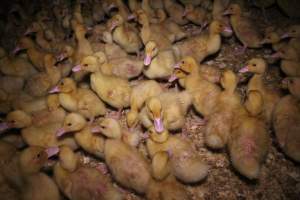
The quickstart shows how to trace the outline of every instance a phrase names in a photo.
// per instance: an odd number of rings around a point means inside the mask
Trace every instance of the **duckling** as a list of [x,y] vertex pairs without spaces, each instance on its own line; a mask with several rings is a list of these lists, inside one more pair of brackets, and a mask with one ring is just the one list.
[[300,117],[300,107],[299,100],[292,95],[286,95],[285,97],[281,98],[274,110],[273,115],[273,125],[275,132],[276,137],[280,147],[287,156],[300,163],[300,153],[299,155],[300,149],[299,142],[300,140],[299,135],[300,125],[299,127]]
[[20,93],[23,89],[25,80],[21,77],[11,76],[1,76],[0,74],[0,89],[4,91],[5,93],[9,94]]
[[243,68],[238,71],[241,73],[249,72],[254,73],[254,74],[248,83],[247,90],[247,91],[256,90],[260,92],[263,97],[264,104],[263,108],[264,118],[268,124],[271,122],[272,118],[272,113],[276,105],[280,98],[280,93],[271,88],[268,88],[263,81],[263,77],[265,72],[267,69],[267,64],[265,60],[261,58],[253,58],[247,62],[247,65]]
[[172,0],[165,0],[164,2],[163,0],[165,10],[166,10],[172,20],[176,23],[180,25],[183,25],[188,23],[188,20],[184,18],[184,7],[178,3]]
[[37,70],[42,71],[44,70],[44,64],[45,52],[39,49],[38,48],[34,42],[33,40],[28,37],[23,37],[18,41],[17,46],[14,50],[14,54],[18,53],[20,50],[25,49],[27,50],[27,54],[29,59],[34,66]]
[[[206,177],[208,172],[208,166],[195,154],[195,150],[193,149],[191,144],[188,140],[181,137],[177,135],[168,135],[168,131],[166,129],[165,132],[160,134],[156,132],[154,127],[149,129],[150,137],[146,142],[148,152],[150,157],[153,158],[156,153],[163,151],[168,153],[171,171],[171,175],[172,174],[181,181],[185,183],[193,183],[198,182]],[[162,134],[167,135],[160,141],[155,141],[151,138],[155,138],[151,135],[160,135]]]
[[32,199],[36,200],[41,199],[60,199],[59,191],[54,181],[48,176],[40,171],[43,166],[47,164],[48,158],[56,154],[58,149],[54,147],[44,148],[36,146],[32,146],[27,148],[21,152],[15,152],[14,157],[4,165],[0,166],[1,168],[1,172],[5,178],[10,184],[14,185],[21,194],[22,198],[27,200]]
[[34,75],[30,77],[29,78],[26,83],[24,90],[29,94],[32,96],[36,97],[40,97],[46,95],[50,88],[57,84],[59,80],[60,80],[62,75],[60,70],[55,66],[56,59],[55,58],[52,54],[45,54],[45,55],[44,59],[43,57],[44,63],[45,72],[41,72]]
[[126,144],[119,139],[119,136],[114,135],[114,131],[118,122],[113,119],[104,119],[101,123],[101,133],[108,137],[105,141],[104,156],[105,154],[105,161],[113,176],[115,180],[123,186],[127,188],[135,190],[137,192],[142,194],[146,192],[149,184],[152,179],[150,172],[150,168],[149,164],[138,150],[135,148]]
[[241,103],[240,96],[237,94],[236,89],[238,81],[236,75],[231,70],[227,70],[223,72],[221,80],[221,84],[224,90],[219,94],[218,98],[217,103],[212,112],[207,118],[208,122],[206,127],[205,138],[206,143],[210,148],[217,149],[225,147],[228,141],[228,139],[232,130],[232,122],[234,118],[236,112],[240,107]]
[[114,43],[112,35],[109,31],[105,31],[101,34],[103,34],[102,39],[105,43],[104,48],[104,52],[107,57],[108,60],[115,59],[113,58],[118,58],[127,57],[127,52],[123,50],[120,46]]
[[[168,35],[165,34],[165,27],[161,27],[160,25],[151,24],[149,19],[145,12],[142,9],[137,11],[138,21],[138,23],[142,26],[140,30],[140,36],[144,45],[145,45],[150,41],[154,41],[157,45],[160,51],[165,50],[172,48],[172,40],[176,39],[176,34],[172,33],[170,36],[168,31]],[[175,32],[174,30],[171,32]]]
[[276,58],[281,58],[280,69],[288,76],[300,76],[300,69],[299,65],[300,61],[297,51],[293,47],[288,45],[289,46],[284,46],[280,48],[277,52],[272,55],[271,56],[271,57]]
[[147,99],[151,97],[156,96],[162,93],[163,91],[162,87],[156,81],[152,80],[147,80],[145,81],[139,82],[137,85],[132,88],[132,91],[130,99],[130,111],[126,114],[127,124],[129,128],[136,126],[139,121],[139,116],[138,118],[139,113]]
[[50,91],[50,93],[59,92],[59,97],[58,95],[60,105],[68,111],[71,112],[77,112],[82,115],[86,118],[92,121],[95,117],[106,114],[106,108],[104,104],[98,97],[98,96],[89,89],[81,88],[77,88],[75,81],[71,78],[65,78],[61,80],[59,84]]
[[289,26],[287,30],[281,37],[281,39],[290,38],[289,43],[288,41],[288,45],[292,47],[299,53],[300,53],[300,25],[292,25],[290,26]]
[[148,128],[154,125],[156,131],[160,133],[164,131],[165,127],[168,130],[178,130],[182,128],[185,122],[185,116],[187,113],[188,109],[192,102],[192,96],[188,92],[185,91],[181,92],[164,92],[157,96],[153,96],[146,100],[145,106],[142,110],[140,114],[140,119],[144,127]]
[[199,67],[196,61],[193,57],[186,57],[181,59],[176,66],[177,69],[181,71],[181,79],[183,79],[185,89],[192,95],[192,103],[197,112],[201,113],[205,117],[212,113],[213,110],[216,106],[218,97],[221,91],[220,87],[215,84],[208,81],[200,75],[199,71]]
[[67,134],[65,133],[73,132],[76,143],[86,151],[100,158],[104,158],[104,138],[100,136],[94,135],[92,132],[92,126],[88,125],[84,117],[81,115],[77,113],[69,113],[65,118],[63,124],[60,128],[56,130],[56,136],[54,137],[60,137],[59,141],[63,140],[65,138],[61,138],[61,136]]
[[[77,44],[76,42],[76,46],[73,57],[73,64],[79,64],[81,60],[85,57],[93,54],[93,50],[91,45],[89,41],[85,38],[87,31],[83,24],[78,23],[77,21],[73,20],[72,23],[72,28],[75,33]],[[75,75],[75,80],[78,81],[82,79],[85,76],[86,72],[81,72],[76,74]]]
[[238,4],[231,4],[228,9],[223,13],[226,14],[230,14],[230,19],[231,25],[233,28],[235,34],[239,40],[243,45],[243,47],[241,53],[243,53],[246,49],[247,48],[259,48],[262,46],[261,42],[263,38],[262,39],[262,35],[254,25],[254,22],[250,20],[251,19],[247,17],[242,14],[242,10]]
[[110,179],[95,168],[80,165],[79,160],[75,153],[69,147],[65,146],[61,146],[59,154],[59,161],[54,167],[54,178],[59,188],[65,196],[72,200],[75,199],[94,199],[92,198],[107,200],[120,200],[124,198],[120,191],[117,190],[112,184]]
[[123,57],[114,58],[108,61],[107,57],[103,52],[99,51],[94,54],[97,58],[102,72],[107,75],[114,75],[121,78],[127,79],[131,79],[135,78],[141,74],[144,66],[142,61],[138,59],[127,56]]
[[266,33],[264,38],[262,39],[261,43],[264,44],[270,44],[272,45],[272,49],[275,51],[276,51],[282,48],[285,44],[286,43],[282,43],[282,40],[280,36],[277,32],[273,31],[270,31]]
[[286,85],[285,86],[289,91],[291,95],[298,99],[300,99],[300,78],[298,77],[287,77],[285,78],[284,78],[282,82]]
[[171,49],[167,50],[161,50],[159,49],[157,44],[153,41],[148,41],[145,47],[145,55],[144,64],[147,68],[143,69],[143,74],[147,77],[151,79],[160,78],[165,78],[171,75],[173,70],[173,66],[175,65],[175,56],[172,50]]
[[73,68],[73,71],[84,70],[92,73],[90,77],[91,87],[103,101],[115,108],[118,108],[120,112],[120,110],[125,107],[128,107],[130,103],[131,88],[128,81],[124,79],[117,77],[113,75],[106,75],[101,72],[99,64],[95,56],[89,56],[84,58],[78,66]]
[[220,33],[224,30],[228,30],[230,29],[226,25],[219,21],[212,21],[209,26],[209,30],[208,34],[201,34],[187,39],[177,43],[173,45],[173,49],[175,53],[177,59],[180,59],[186,56],[192,56],[197,62],[201,62],[208,56],[214,54],[218,52],[221,46],[221,38]]
[[[212,10],[212,16],[213,20],[217,20],[221,21],[227,25],[230,24],[229,18],[228,17],[223,15],[224,11],[228,8],[230,1],[228,0],[215,0],[213,1]],[[226,29],[228,30],[222,31],[222,36],[227,37],[231,37],[233,33],[234,32],[230,29]]]
[[[60,111],[51,113],[53,112],[45,113],[42,117],[44,118],[35,117],[28,114],[20,110],[16,110],[11,112],[6,116],[6,120],[0,125],[6,129],[16,128],[17,129],[22,129],[21,134],[24,140],[28,145],[33,146],[49,147],[53,146],[57,146],[63,144],[70,146],[73,150],[77,148],[77,144],[75,142],[73,138],[67,137],[59,141],[57,139],[54,133],[60,128],[62,120],[64,119],[65,114]],[[33,124],[40,121],[41,120],[40,124]]]
[[27,59],[23,58],[20,56],[16,56],[12,57],[8,55],[7,54],[5,50],[1,47],[0,48],[0,70],[4,75],[13,76],[17,76],[26,79],[30,76],[38,72],[36,70],[33,66]]
[[128,24],[126,24],[123,18],[120,14],[117,14],[114,16],[109,20],[107,25],[110,31],[112,31],[113,40],[119,45],[128,53],[137,53],[137,55],[139,51],[142,46],[142,42],[137,32],[133,27]]
[[191,22],[197,25],[201,26],[201,28],[206,27],[204,26],[208,23],[208,19],[209,17],[207,12],[204,8],[200,7],[195,7],[195,6],[191,4],[187,4],[185,7],[184,14],[183,14],[185,18],[189,20]]
[[270,144],[270,138],[266,124],[264,118],[259,117],[261,112],[263,111],[263,97],[259,91],[253,90],[248,92],[247,99],[245,103],[245,107],[248,112],[247,112],[242,108],[236,114],[233,124],[232,132],[228,143],[228,147],[232,164],[236,169],[240,173],[250,179],[255,179],[259,178],[260,172],[262,165],[266,158]]

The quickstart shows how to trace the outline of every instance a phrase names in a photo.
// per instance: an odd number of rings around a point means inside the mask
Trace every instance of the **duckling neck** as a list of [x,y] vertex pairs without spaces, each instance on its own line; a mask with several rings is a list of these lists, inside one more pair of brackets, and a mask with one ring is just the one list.
[[252,78],[250,80],[248,86],[248,90],[257,90],[261,91],[264,87],[263,76],[263,74],[254,74]]
[[210,34],[209,37],[207,45],[208,49],[208,52],[211,54],[213,54],[217,52],[218,51],[219,51],[221,44],[221,38],[220,34],[212,33],[214,34]]

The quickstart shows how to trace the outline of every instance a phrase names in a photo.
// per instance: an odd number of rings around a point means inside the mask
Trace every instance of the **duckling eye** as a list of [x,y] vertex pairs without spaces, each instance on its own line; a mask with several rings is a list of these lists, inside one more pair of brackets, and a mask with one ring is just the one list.
[[86,67],[89,65],[87,64],[82,65],[85,67]]
[[63,86],[64,84],[64,82],[62,82],[59,84]]
[[185,61],[180,62],[183,64],[185,64]]
[[256,64],[253,64],[254,67],[256,67]]
[[12,120],[9,122],[14,124],[16,121],[14,120]]
[[297,30],[292,30],[292,33],[295,33],[296,31]]
[[39,153],[35,156],[38,158],[42,157],[41,156],[41,153]]
[[72,124],[73,123],[68,123],[67,126],[71,126]]

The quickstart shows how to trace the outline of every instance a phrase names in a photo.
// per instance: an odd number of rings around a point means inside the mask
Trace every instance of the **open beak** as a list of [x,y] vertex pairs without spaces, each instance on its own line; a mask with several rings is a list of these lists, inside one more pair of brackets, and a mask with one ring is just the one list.
[[18,46],[16,46],[12,53],[14,54],[12,55],[16,55],[21,49],[22,51],[22,48]]
[[226,26],[223,30],[225,33],[232,34],[233,30],[228,26]]
[[174,74],[173,74],[169,77],[168,82],[173,82],[179,78]]
[[247,66],[243,67],[243,68],[239,70],[239,73],[245,73],[249,71],[249,66]]
[[72,72],[78,72],[82,70],[82,66],[80,64],[78,65],[77,65],[72,68]]
[[151,64],[152,59],[150,55],[148,54],[147,53],[144,59],[144,65],[148,66],[149,65]]

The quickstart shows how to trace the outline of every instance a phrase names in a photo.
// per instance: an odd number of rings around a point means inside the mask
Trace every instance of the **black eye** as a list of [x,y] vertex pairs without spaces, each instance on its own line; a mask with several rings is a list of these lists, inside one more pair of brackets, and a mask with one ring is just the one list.
[[67,126],[71,126],[72,124],[73,123],[68,123]]
[[297,30],[292,30],[292,33],[295,33],[296,31]]
[[59,84],[63,86],[64,84],[64,82],[62,82]]
[[256,65],[257,64],[253,64],[254,68]]
[[185,64],[185,61],[182,61],[182,64]]
[[41,153],[39,153],[35,156],[38,158],[42,157],[41,156]]
[[12,120],[9,122],[14,124],[16,121],[14,120]]
[[86,67],[89,65],[87,64],[82,65],[85,67]]

